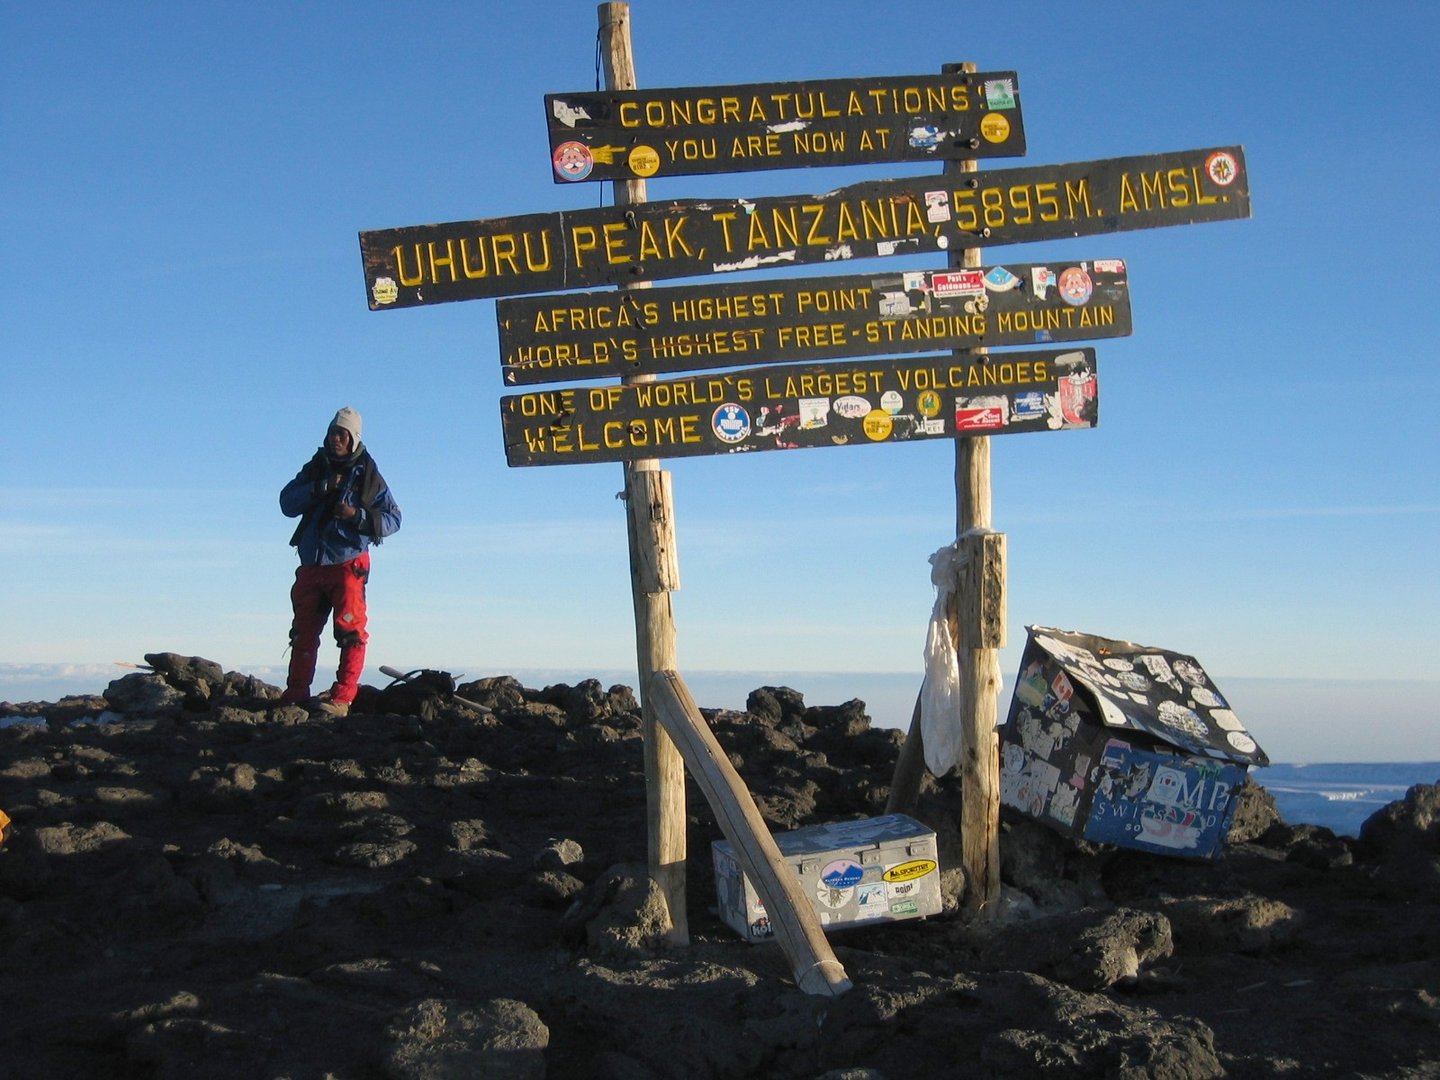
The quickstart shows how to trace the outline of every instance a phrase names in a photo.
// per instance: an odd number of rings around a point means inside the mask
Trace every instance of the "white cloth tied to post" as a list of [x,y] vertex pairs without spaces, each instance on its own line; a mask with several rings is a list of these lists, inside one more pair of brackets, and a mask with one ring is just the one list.
[[[977,536],[989,535],[991,530],[977,527],[966,531],[955,543],[942,548],[930,557],[932,582],[936,595],[925,646],[925,676],[921,693],[920,731],[926,767],[934,776],[941,777],[960,762],[964,748],[964,725],[962,721],[962,662],[957,641],[953,638],[948,613],[966,563],[965,540]],[[978,650],[978,659],[986,668],[972,673],[972,681],[977,685],[998,688],[1000,684],[999,656],[995,649]]]
[[930,557],[932,583],[935,588],[935,599],[925,643],[925,674],[922,687],[920,729],[926,767],[936,778],[945,775],[960,759],[962,748],[962,732],[960,720],[960,670],[957,646],[952,634],[948,612],[964,559],[958,541],[940,549]]

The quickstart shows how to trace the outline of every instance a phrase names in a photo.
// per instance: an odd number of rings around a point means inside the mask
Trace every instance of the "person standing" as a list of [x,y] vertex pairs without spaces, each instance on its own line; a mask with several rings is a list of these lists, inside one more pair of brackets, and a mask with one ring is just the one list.
[[332,419],[322,446],[280,493],[279,503],[284,516],[301,518],[289,542],[297,549],[300,561],[291,595],[293,618],[290,634],[291,655],[282,704],[309,702],[322,631],[329,617],[340,653],[335,683],[314,701],[316,709],[333,716],[346,716],[356,696],[368,644],[366,586],[370,571],[370,547],[399,530],[402,513],[361,438],[361,415],[349,406],[341,408]]

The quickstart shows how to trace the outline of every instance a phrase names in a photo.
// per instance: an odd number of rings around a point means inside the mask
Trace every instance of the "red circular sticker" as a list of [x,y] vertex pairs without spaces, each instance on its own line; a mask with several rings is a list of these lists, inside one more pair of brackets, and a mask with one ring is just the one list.
[[583,143],[575,141],[568,141],[559,145],[553,152],[552,161],[555,172],[562,179],[569,181],[579,181],[587,178],[593,169],[594,161],[590,148]]
[[1238,162],[1232,154],[1224,151],[1217,151],[1208,156],[1205,167],[1208,175],[1213,182],[1220,186],[1228,186],[1236,180],[1239,175],[1239,169]]
[[1081,267],[1070,267],[1060,273],[1058,280],[1058,287],[1061,298],[1068,305],[1079,306],[1088,302],[1092,294],[1093,284],[1089,274]]

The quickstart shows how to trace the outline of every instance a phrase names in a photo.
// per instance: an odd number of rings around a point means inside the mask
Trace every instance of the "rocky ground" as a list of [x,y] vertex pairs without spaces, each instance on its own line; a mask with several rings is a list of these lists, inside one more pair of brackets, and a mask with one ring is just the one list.
[[[831,940],[854,988],[837,999],[799,993],[778,945],[747,945],[717,919],[709,844],[721,835],[698,788],[689,787],[688,948],[663,946],[659,903],[645,876],[645,784],[639,713],[631,690],[592,682],[533,690],[502,676],[459,687],[368,689],[348,718],[317,718],[274,701],[277,690],[203,660],[152,653],[153,672],[119,678],[102,697],[0,707],[0,716],[34,718],[0,729],[0,808],[12,819],[0,844],[0,1076],[8,1078],[533,1078],[928,1077],[1440,1077],[1440,787],[1418,787],[1368,821],[1358,841],[1281,822],[1264,788],[1246,785],[1225,859],[1211,865],[1077,845],[1024,820],[1003,825],[1004,901],[993,920],[968,921],[959,914],[962,874],[945,873],[947,912],[934,918],[838,932]],[[705,712],[774,830],[882,813],[902,734],[870,727],[862,702],[808,707],[792,689],[759,688],[744,712]],[[926,780],[916,816],[938,831],[942,865],[956,865],[959,784]]]

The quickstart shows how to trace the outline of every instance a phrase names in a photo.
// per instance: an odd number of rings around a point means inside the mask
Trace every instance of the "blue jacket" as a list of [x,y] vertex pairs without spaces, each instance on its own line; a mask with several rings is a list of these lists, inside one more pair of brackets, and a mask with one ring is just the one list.
[[[331,463],[323,447],[280,492],[279,505],[285,516],[302,518],[290,542],[297,547],[302,565],[332,565],[352,560],[400,528],[401,512],[363,443],[343,464]],[[355,519],[345,522],[335,517],[334,510],[340,504],[355,506],[359,512]],[[338,487],[331,482],[337,472],[341,477]]]

